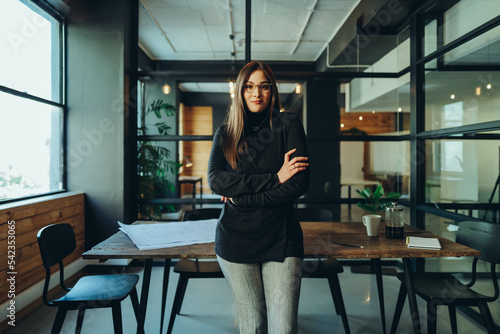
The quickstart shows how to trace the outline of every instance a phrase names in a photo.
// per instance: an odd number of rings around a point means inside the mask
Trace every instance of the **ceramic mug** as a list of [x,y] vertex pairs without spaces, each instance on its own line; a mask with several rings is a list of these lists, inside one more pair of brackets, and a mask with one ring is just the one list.
[[380,228],[381,216],[379,215],[372,214],[370,215],[365,215],[362,217],[363,221],[363,223],[366,227],[368,236],[378,236],[379,226]]

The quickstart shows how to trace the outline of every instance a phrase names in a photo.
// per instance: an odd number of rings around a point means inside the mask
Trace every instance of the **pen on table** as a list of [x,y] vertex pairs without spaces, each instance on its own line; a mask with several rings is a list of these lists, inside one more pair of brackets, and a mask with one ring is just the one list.
[[341,243],[333,241],[332,242],[332,243],[345,246],[360,248],[364,248],[364,246],[357,245],[353,245],[349,244]]

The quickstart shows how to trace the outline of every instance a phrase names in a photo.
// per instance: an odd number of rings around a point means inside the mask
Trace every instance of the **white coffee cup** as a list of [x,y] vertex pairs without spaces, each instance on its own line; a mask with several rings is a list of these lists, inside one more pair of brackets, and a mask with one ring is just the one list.
[[381,216],[379,215],[372,214],[370,215],[365,215],[362,217],[363,221],[363,223],[366,227],[368,236],[378,236],[379,229],[381,220]]

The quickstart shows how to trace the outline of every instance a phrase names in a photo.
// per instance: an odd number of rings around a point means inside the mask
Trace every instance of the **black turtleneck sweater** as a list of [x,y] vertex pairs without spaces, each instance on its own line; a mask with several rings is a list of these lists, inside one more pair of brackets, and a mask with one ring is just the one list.
[[269,117],[269,113],[268,109],[258,113],[253,113],[249,111],[245,112],[247,117],[245,121],[244,132],[245,139],[247,143],[248,152],[253,158],[256,164],[259,164],[260,159],[264,150],[269,139],[270,127]]

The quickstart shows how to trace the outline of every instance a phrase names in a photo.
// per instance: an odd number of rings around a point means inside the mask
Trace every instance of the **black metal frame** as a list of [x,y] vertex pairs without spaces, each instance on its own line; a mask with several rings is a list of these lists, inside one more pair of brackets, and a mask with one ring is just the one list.
[[138,114],[137,110],[138,90],[138,64],[139,20],[139,0],[126,1],[126,7],[127,23],[124,37],[129,39],[125,41],[125,65],[128,69],[125,73],[125,100],[123,124],[124,128],[124,177],[123,181],[124,187],[124,222],[131,223],[137,219],[137,195],[138,189],[137,162],[137,120]]

